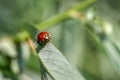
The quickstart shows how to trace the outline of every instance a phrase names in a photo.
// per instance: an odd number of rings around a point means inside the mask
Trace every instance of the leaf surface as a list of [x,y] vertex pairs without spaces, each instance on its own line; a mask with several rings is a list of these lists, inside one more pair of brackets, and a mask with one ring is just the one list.
[[46,70],[51,77],[55,80],[85,80],[77,70],[76,68],[69,64],[69,63],[59,50],[50,43],[49,43],[41,50],[40,50],[38,54],[41,61]]

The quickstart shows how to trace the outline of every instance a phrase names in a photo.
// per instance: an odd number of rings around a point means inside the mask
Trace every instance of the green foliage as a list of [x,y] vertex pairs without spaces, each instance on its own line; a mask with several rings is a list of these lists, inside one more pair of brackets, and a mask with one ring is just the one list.
[[[120,28],[119,29],[120,22],[119,24],[120,19],[119,15],[120,9],[119,4],[120,0],[16,0],[10,1],[0,0],[0,80],[10,79],[15,80],[54,80],[84,80],[82,79],[89,80],[120,80],[120,45],[119,47],[120,42],[120,38],[119,34]],[[37,33],[41,31],[48,31],[52,36],[51,41],[45,47],[39,46],[38,48],[36,37]],[[56,47],[52,46],[53,43]]]

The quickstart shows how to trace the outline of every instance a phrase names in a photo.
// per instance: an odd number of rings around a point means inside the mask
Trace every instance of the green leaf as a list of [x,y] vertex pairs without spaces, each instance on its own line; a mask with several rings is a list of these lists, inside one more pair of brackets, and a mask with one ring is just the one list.
[[113,45],[113,44],[108,38],[105,42],[104,40],[103,46],[104,45],[105,50],[109,60],[110,60],[112,65],[113,65],[113,67],[118,75],[119,75],[120,71],[120,57],[119,52],[117,46]]
[[47,45],[41,50],[40,51],[38,54],[41,62],[43,66],[46,70],[49,75],[54,79],[52,80],[85,80],[77,70],[76,68],[75,68],[71,65],[69,63],[59,50],[52,45],[53,44],[47,43],[49,44],[45,44]]

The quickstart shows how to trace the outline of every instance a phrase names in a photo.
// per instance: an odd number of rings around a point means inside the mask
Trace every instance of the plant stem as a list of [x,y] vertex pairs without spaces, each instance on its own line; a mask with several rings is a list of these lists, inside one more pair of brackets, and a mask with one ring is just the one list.
[[38,23],[35,27],[39,30],[43,30],[50,27],[51,26],[56,24],[70,17],[71,10],[72,11],[79,11],[83,9],[84,9],[89,6],[95,2],[97,1],[95,0],[86,0],[86,1],[78,3],[77,5],[68,10],[61,14],[59,14],[55,16],[50,19],[49,19],[46,21]]

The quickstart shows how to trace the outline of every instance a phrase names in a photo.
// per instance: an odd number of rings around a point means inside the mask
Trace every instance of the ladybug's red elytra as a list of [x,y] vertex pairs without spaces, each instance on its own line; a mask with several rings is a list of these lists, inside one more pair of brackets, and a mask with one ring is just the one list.
[[47,32],[40,32],[39,34],[38,32],[37,39],[37,43],[40,45],[44,45],[49,42],[51,38],[49,33]]

